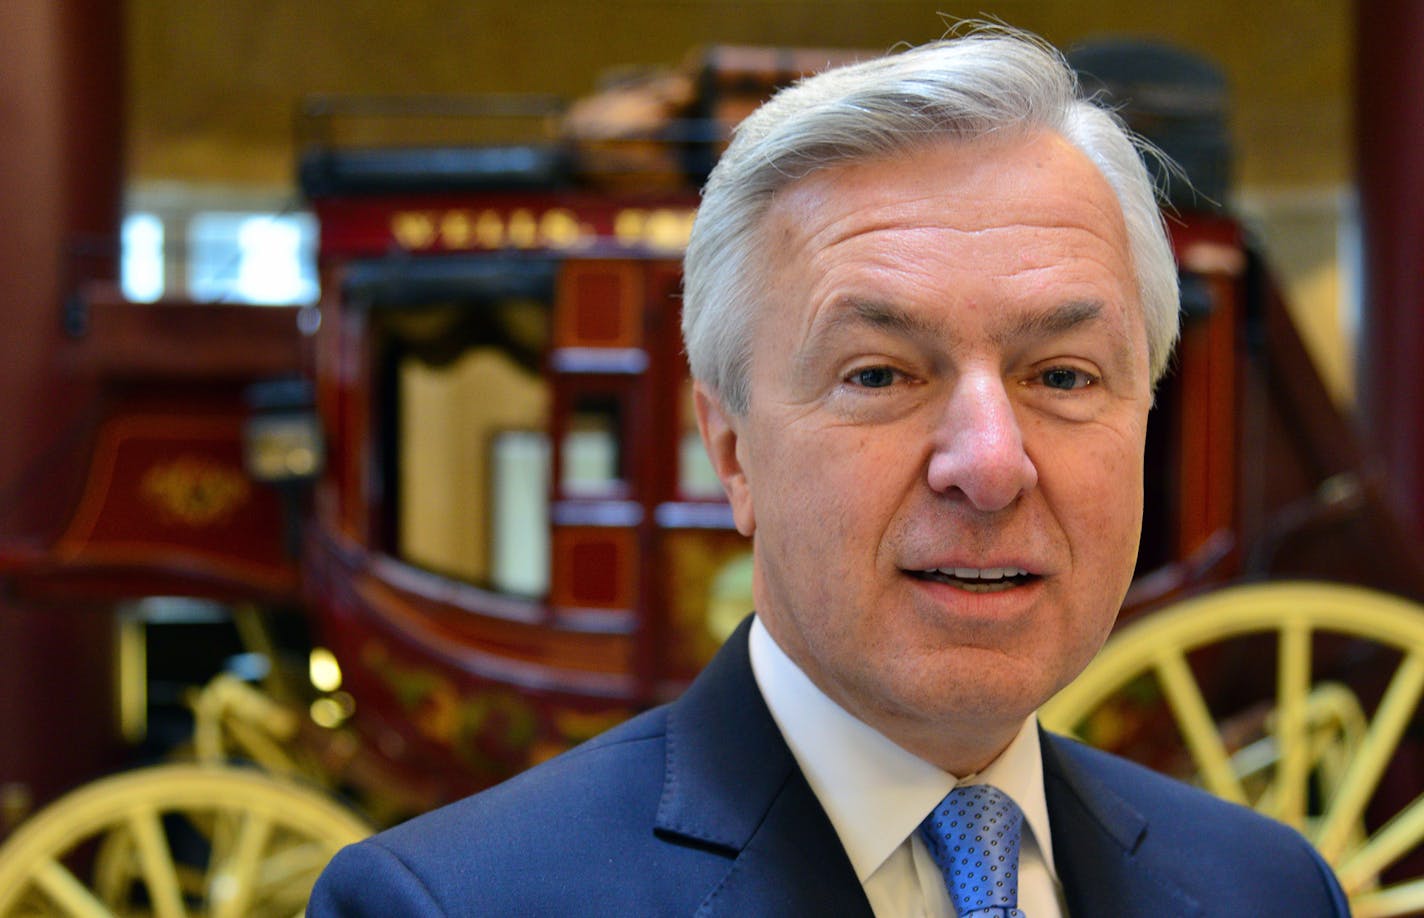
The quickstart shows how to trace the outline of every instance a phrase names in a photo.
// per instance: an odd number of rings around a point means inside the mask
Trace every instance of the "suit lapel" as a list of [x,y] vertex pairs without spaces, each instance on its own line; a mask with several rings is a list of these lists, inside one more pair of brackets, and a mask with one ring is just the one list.
[[1045,733],[1041,734],[1046,798],[1050,816],[1055,865],[1063,887],[1069,915],[1155,916],[1164,914],[1192,916],[1201,914],[1201,904],[1151,858],[1141,855],[1149,827],[1145,817],[1111,788],[1100,781],[1071,741]]
[[698,915],[814,914],[871,915],[867,900],[832,826],[802,774],[754,683],[748,652],[749,618],[739,627],[705,671],[669,710],[665,780],[656,820],[656,832],[667,840],[717,851],[732,859],[726,874],[704,901]]
[[[654,831],[669,843],[693,847],[727,859],[728,869],[701,902],[700,917],[772,914],[872,915],[863,890],[826,814],[811,791],[754,683],[748,652],[749,618],[728,640],[724,648],[668,712],[665,780]],[[1201,915],[1201,904],[1170,874],[1170,867],[1141,852],[1149,827],[1144,815],[1098,778],[1084,751],[1070,741],[1046,733],[1041,736],[1046,794],[1052,827],[1054,858],[1070,915]]]

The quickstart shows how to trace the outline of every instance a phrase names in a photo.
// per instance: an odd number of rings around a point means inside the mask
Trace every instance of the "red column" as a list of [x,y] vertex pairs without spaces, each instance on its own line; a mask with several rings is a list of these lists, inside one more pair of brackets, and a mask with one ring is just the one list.
[[[113,277],[121,189],[122,111],[122,3],[117,0],[6,0],[0,3],[0,537],[12,545],[38,539],[62,522],[62,500],[27,486],[27,471],[54,459],[93,393],[92,386],[65,371],[62,360],[66,339],[62,324],[64,301],[82,279]],[[0,837],[6,833],[5,815],[26,797],[39,802],[89,778],[111,762],[114,749],[113,623],[107,614],[81,609],[32,606],[17,598],[0,569]]]
[[1388,479],[1389,489],[1406,523],[1417,535],[1424,536],[1424,366],[1424,54],[1424,4],[1416,0],[1356,0],[1356,157],[1364,257],[1365,300],[1358,366],[1360,416],[1372,449]]

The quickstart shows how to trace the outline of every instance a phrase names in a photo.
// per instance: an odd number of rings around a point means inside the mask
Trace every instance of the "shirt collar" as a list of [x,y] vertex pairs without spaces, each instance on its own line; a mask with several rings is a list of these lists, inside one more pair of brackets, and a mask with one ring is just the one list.
[[757,618],[750,631],[750,656],[754,677],[777,725],[837,833],[862,885],[917,828],[925,816],[956,784],[992,784],[1011,796],[1021,807],[1051,875],[1055,876],[1036,716],[1029,716],[1007,749],[980,773],[960,779],[913,755],[840,707],[820,690],[784,652]]

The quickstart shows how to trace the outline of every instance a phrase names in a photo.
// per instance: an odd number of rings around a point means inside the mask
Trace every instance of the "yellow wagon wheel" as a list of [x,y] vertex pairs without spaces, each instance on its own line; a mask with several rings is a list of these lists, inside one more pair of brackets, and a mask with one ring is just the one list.
[[[1373,831],[1366,830],[1364,815],[1417,709],[1424,689],[1424,606],[1363,588],[1319,583],[1282,582],[1229,588],[1191,599],[1141,618],[1115,634],[1089,669],[1042,708],[1041,720],[1048,729],[1082,734],[1126,692],[1143,693],[1145,682],[1164,698],[1202,785],[1219,796],[1255,807],[1302,830],[1335,869],[1358,917],[1392,916],[1424,912],[1424,877],[1382,882],[1383,872],[1417,849],[1424,838],[1424,793],[1416,797]],[[1252,654],[1263,638],[1275,643],[1274,651],[1247,661],[1268,674],[1274,666],[1274,694],[1258,740],[1246,744],[1212,711],[1187,654],[1238,640],[1254,640]],[[1392,670],[1381,674],[1384,687],[1370,714],[1350,686],[1316,680],[1313,661],[1320,636],[1357,649],[1360,643],[1375,645]]]
[[316,876],[339,847],[369,835],[371,830],[348,810],[314,790],[251,770],[225,766],[174,764],[141,769],[88,784],[58,800],[20,826],[0,850],[0,916],[65,915],[86,918],[129,916],[237,918],[241,916],[294,916],[302,912]]

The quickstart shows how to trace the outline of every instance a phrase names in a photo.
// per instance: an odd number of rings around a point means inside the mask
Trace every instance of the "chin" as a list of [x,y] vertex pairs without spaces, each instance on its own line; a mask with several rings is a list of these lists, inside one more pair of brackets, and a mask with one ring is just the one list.
[[1005,667],[993,679],[976,678],[961,673],[949,678],[914,680],[912,684],[901,686],[892,703],[901,716],[944,724],[948,729],[957,724],[977,724],[983,727],[1015,728],[1057,690],[1051,683],[1044,683],[1041,670],[1029,678],[1018,678]]

